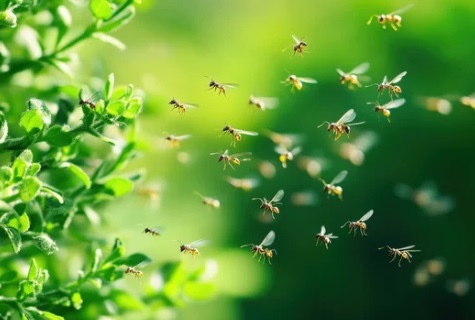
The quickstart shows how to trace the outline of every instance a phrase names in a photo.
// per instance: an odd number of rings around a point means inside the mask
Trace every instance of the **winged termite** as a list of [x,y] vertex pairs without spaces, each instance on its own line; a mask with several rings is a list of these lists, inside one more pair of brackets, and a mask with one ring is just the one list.
[[338,196],[340,200],[342,200],[342,196],[343,190],[340,186],[335,185],[343,181],[346,177],[348,173],[348,171],[344,170],[337,174],[331,182],[327,184],[321,177],[320,180],[323,184],[324,186],[323,191],[327,193],[329,195],[334,195]]
[[249,131],[244,130],[231,127],[230,125],[226,124],[224,128],[221,130],[225,133],[223,134],[229,134],[233,136],[232,144],[235,145],[235,142],[243,140],[242,139],[242,135],[255,136],[259,135],[258,134],[257,132]]
[[298,77],[295,75],[289,75],[286,80],[281,82],[288,85],[292,85],[292,90],[294,89],[301,90],[303,86],[303,83],[316,84],[317,82],[317,80],[310,78],[302,77]]
[[273,109],[277,106],[278,102],[278,99],[274,97],[254,97],[252,94],[249,99],[249,105],[253,105],[257,107],[259,109],[263,111],[265,110],[269,110]]
[[287,160],[293,160],[296,155],[301,152],[301,148],[300,147],[296,147],[291,150],[292,151],[287,150],[287,148],[282,145],[279,145],[274,148],[275,152],[279,154],[279,160],[282,164],[283,168],[287,168]]
[[180,252],[184,253],[188,253],[193,256],[197,255],[200,253],[198,249],[198,248],[203,246],[207,244],[208,242],[209,241],[204,239],[200,239],[187,244],[183,244],[181,241],[177,240],[180,244]]
[[341,144],[339,152],[341,157],[350,161],[354,165],[358,166],[363,164],[365,157],[365,153],[378,141],[378,136],[373,132],[369,131],[365,131],[359,135],[351,142],[346,142]]
[[157,226],[157,227],[152,228],[146,227],[143,231],[143,233],[148,234],[154,236],[160,236],[163,232],[163,228]]
[[399,94],[402,93],[402,89],[398,86],[393,84],[395,84],[401,81],[401,80],[407,73],[408,72],[404,71],[388,82],[386,75],[383,79],[382,83],[380,84],[376,83],[371,85],[365,86],[368,87],[376,85],[378,93],[378,97],[382,94],[384,90],[387,90],[390,98],[393,99],[393,95],[394,95],[399,98]]
[[390,122],[390,116],[391,112],[388,110],[393,109],[400,107],[404,104],[406,100],[402,98],[402,99],[391,100],[391,101],[383,105],[381,105],[378,103],[368,102],[368,104],[373,104],[375,105],[374,109],[375,111],[380,113],[385,117],[387,118],[388,122]]
[[390,248],[392,247],[386,245],[385,247],[380,247],[379,250],[386,248],[388,249],[389,255],[393,258],[389,261],[392,262],[397,258],[395,257],[400,257],[398,264],[399,268],[401,265],[401,261],[404,259],[411,263],[411,259],[412,257],[411,252],[419,252],[422,250],[414,250],[415,245],[412,245],[400,248]]
[[273,254],[277,254],[276,250],[274,249],[264,248],[271,245],[272,245],[275,239],[275,232],[271,230],[266,236],[260,244],[258,245],[253,244],[253,243],[242,245],[241,248],[249,246],[251,246],[251,252],[254,252],[253,257],[255,257],[258,253],[259,257],[259,262],[263,256],[264,258],[264,263],[266,258],[267,258],[270,265],[271,263],[271,259],[273,256]]
[[96,100],[99,94],[99,92],[96,92],[92,94],[87,98],[85,99],[83,95],[85,90],[82,88],[81,88],[78,95],[79,101],[79,106],[81,106],[81,107],[85,105],[89,106],[90,109],[95,109],[96,107],[96,103],[93,101]]
[[197,192],[194,192],[194,194],[195,194],[201,198],[202,202],[204,205],[216,208],[220,208],[220,201],[217,199],[210,197],[208,197],[204,196]]
[[233,154],[232,155],[228,154],[228,150],[224,150],[226,151],[223,153],[218,152],[210,153],[210,155],[218,155],[218,162],[224,162],[224,166],[223,170],[225,170],[227,165],[228,165],[233,169],[235,168],[231,165],[233,164],[240,165],[241,161],[245,161],[250,160],[249,158],[239,159],[239,157],[243,156],[247,156],[253,154],[250,152],[245,152],[241,153]]
[[190,138],[192,136],[189,134],[185,134],[187,135],[178,135],[180,136],[172,135],[167,135],[165,138],[165,140],[169,143],[171,147],[175,147],[175,148],[180,146],[181,141],[185,140]]
[[174,98],[172,98],[172,100],[168,103],[173,106],[172,109],[172,111],[176,109],[178,113],[185,113],[187,109],[196,108],[197,106],[193,104],[183,103],[180,102]]
[[207,76],[204,76],[210,79],[209,87],[210,91],[212,89],[214,89],[214,91],[218,91],[218,94],[224,93],[223,94],[226,98],[226,89],[229,88],[236,88],[237,86],[237,84],[229,83],[219,83]]
[[274,196],[270,201],[265,198],[254,198],[251,200],[258,200],[261,202],[260,207],[260,209],[263,209],[263,214],[264,214],[268,211],[269,211],[274,219],[275,219],[274,214],[279,214],[280,212],[279,208],[275,205],[281,205],[280,201],[283,197],[285,192],[281,189],[277,191],[277,192]]
[[325,123],[328,124],[327,131],[332,132],[335,134],[335,140],[339,139],[343,133],[345,133],[349,136],[351,130],[350,126],[359,125],[364,123],[366,122],[352,123],[347,123],[354,120],[356,116],[354,109],[349,109],[338,121],[334,122],[331,122],[331,123],[327,121],[323,122],[318,128],[319,128],[325,124]]
[[140,278],[145,274],[141,271],[137,269],[145,263],[143,262],[133,267],[129,266],[127,266],[124,272],[126,276],[127,275],[134,274],[135,278]]
[[297,52],[301,57],[305,51],[306,53],[305,49],[308,45],[306,42],[301,39],[300,39],[294,35],[292,35],[293,41],[294,39],[294,44],[291,45],[283,49],[282,52],[286,51],[288,48],[292,47],[293,49],[293,54],[294,56]]
[[344,224],[341,228],[345,227],[348,223],[349,227],[349,233],[354,232],[355,236],[357,231],[359,228],[361,235],[367,236],[366,232],[367,226],[365,222],[366,221],[373,215],[373,210],[370,210],[365,214],[357,221],[354,222],[348,221]]
[[348,84],[349,88],[354,90],[355,86],[359,87],[363,87],[358,79],[358,75],[362,75],[363,74],[368,70],[370,65],[367,61],[357,66],[349,72],[345,72],[340,69],[336,69],[338,73],[340,76],[340,83],[344,85]]
[[331,239],[335,239],[339,237],[338,236],[334,236],[332,233],[326,234],[326,229],[322,224],[321,231],[315,235],[316,239],[317,239],[316,246],[318,245],[319,241],[322,241],[327,249],[328,249],[328,244],[331,243]]
[[241,189],[244,191],[249,191],[259,185],[259,180],[254,178],[240,178],[242,179],[230,177],[229,176],[225,178],[227,180],[229,184],[236,188]]
[[400,15],[401,14],[412,7],[414,5],[412,4],[406,6],[405,7],[392,12],[388,14],[376,14],[372,15],[367,23],[369,25],[375,17],[377,18],[379,23],[381,24],[383,29],[387,28],[386,27],[386,24],[389,24],[393,30],[397,31],[401,26],[402,18]]

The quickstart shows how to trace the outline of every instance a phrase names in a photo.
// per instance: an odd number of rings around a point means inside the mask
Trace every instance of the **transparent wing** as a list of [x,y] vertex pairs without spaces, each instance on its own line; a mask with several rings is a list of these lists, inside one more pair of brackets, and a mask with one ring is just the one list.
[[297,77],[298,80],[304,83],[313,83],[313,84],[317,83],[317,80],[311,78],[301,77]]
[[384,76],[382,84],[388,84],[387,77],[388,76]]
[[292,37],[296,44],[300,44],[302,41],[294,35],[292,35]]
[[200,239],[195,241],[194,241],[188,244],[187,245],[187,246],[196,248],[201,247],[208,244],[209,242],[209,240],[204,239]]
[[277,192],[271,200],[270,202],[276,202],[280,201],[283,197],[284,195],[284,191],[281,189],[277,191]]
[[373,215],[374,212],[375,211],[371,210],[369,211],[361,217],[359,221],[363,222],[367,220]]
[[343,181],[346,177],[349,171],[343,170],[336,176],[335,177],[330,183],[331,185],[339,183]]
[[294,155],[294,156],[300,153],[301,152],[301,148],[300,147],[296,147],[291,150],[292,155]]
[[399,251],[404,250],[410,249],[415,247],[415,245],[412,245],[404,247],[395,249],[397,250],[401,250]]
[[392,109],[397,108],[401,106],[405,103],[406,100],[404,98],[400,99],[394,100],[384,105],[383,108],[388,109]]
[[400,14],[406,11],[412,7],[414,6],[414,4],[410,4],[406,6],[391,13],[390,14],[390,15],[399,14]]
[[238,85],[233,83],[222,83],[222,85],[230,88],[234,88],[238,87]]
[[252,136],[257,136],[258,134],[257,132],[249,131],[238,129],[234,129],[236,132],[242,134]]
[[182,104],[183,107],[188,108],[195,108],[198,106],[194,104]]
[[320,235],[325,235],[326,229],[324,225],[322,225],[320,233]]
[[191,137],[191,134],[185,134],[187,135],[175,136],[171,135],[171,138],[178,140],[183,140],[187,139]]
[[266,236],[263,240],[259,246],[271,246],[275,239],[275,233],[272,229]]
[[337,73],[341,74],[339,75],[343,77],[346,76],[346,73],[344,72],[340,69],[336,69]]
[[272,97],[254,97],[255,101],[255,103],[262,102],[264,106],[265,109],[271,109],[275,108],[278,104],[278,98]]
[[354,120],[356,116],[354,109],[350,109],[336,122],[339,124],[343,124],[347,122],[350,122]]
[[360,125],[365,123],[365,121],[361,122],[355,123],[349,123],[346,125],[350,126],[353,126]]
[[277,145],[274,149],[276,153],[281,154],[287,154],[288,152],[288,151],[283,145],[279,144],[280,145]]
[[399,74],[393,79],[387,84],[398,83],[407,73],[407,71],[405,71]]
[[326,237],[332,239],[338,238],[338,236],[336,236],[331,233],[329,234],[327,234]]
[[237,157],[248,156],[252,155],[252,152],[241,152],[243,153],[238,153],[230,155],[230,157]]
[[350,70],[349,74],[360,74],[364,73],[369,69],[370,65],[368,62],[365,62],[357,66],[351,71]]

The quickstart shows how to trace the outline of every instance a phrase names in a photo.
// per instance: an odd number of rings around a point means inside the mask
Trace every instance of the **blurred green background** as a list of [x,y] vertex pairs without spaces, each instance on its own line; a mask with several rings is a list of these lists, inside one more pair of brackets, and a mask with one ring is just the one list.
[[[192,266],[208,260],[217,262],[216,295],[211,301],[190,304],[176,313],[178,319],[287,319],[298,318],[357,319],[415,317],[437,319],[467,319],[475,317],[474,290],[462,295],[450,292],[451,281],[463,279],[473,280],[475,267],[473,198],[475,191],[475,110],[460,104],[457,98],[474,92],[475,58],[475,4],[472,0],[411,1],[261,1],[164,0],[144,2],[136,18],[114,35],[127,45],[126,51],[119,51],[104,44],[91,41],[80,48],[84,80],[92,73],[100,77],[114,71],[118,83],[133,83],[144,91],[146,107],[140,121],[139,137],[144,143],[142,156],[133,165],[148,168],[148,184],[160,187],[158,207],[137,196],[128,197],[109,207],[106,214],[107,228],[96,231],[124,239],[130,251],[140,250],[149,254],[159,264],[165,261],[183,259]],[[390,79],[403,71],[409,72],[400,83],[407,104],[392,112],[390,123],[377,115],[367,103],[377,98],[376,86],[352,91],[338,83],[337,67],[347,71],[366,60],[370,63],[368,84],[381,81],[386,74]],[[431,216],[416,202],[396,196],[394,189],[400,182],[417,189],[427,181],[433,181],[442,195],[451,196],[456,206],[445,215]],[[329,182],[340,170],[349,170],[348,178],[341,184],[344,190],[343,201],[323,195],[321,182],[311,177],[297,165],[303,156],[322,159],[322,177]],[[280,164],[272,142],[263,134],[266,129],[281,133],[302,134],[302,153],[284,169]],[[365,130],[377,134],[377,143],[366,152],[363,164],[357,167],[338,153],[343,143],[355,141]],[[322,128],[316,128],[324,121],[335,121],[351,107],[357,112],[356,120],[367,122],[353,129],[351,135],[336,141]],[[260,242],[271,229],[276,231],[276,240],[272,246],[278,252],[271,265],[259,263],[242,244]],[[271,197],[281,188],[285,190],[281,212],[274,221],[262,222],[255,197]],[[377,22],[366,24],[372,14],[389,13],[410,3],[415,5],[403,14],[402,28],[396,32],[389,28],[384,31]],[[443,272],[422,286],[414,283],[414,274],[426,260],[439,258],[446,264]],[[225,171],[210,153],[226,150],[234,152],[253,152],[252,160]],[[402,247],[413,244],[423,251],[414,254],[413,263],[390,264],[386,250],[377,251],[382,246]],[[368,221],[368,237],[348,235],[340,226],[347,220],[355,221],[372,208],[376,214]],[[235,149],[230,144],[230,138],[219,132],[226,122],[238,128],[260,132],[258,137],[245,136]],[[187,243],[201,238],[211,240],[198,257],[180,256],[178,240]],[[293,93],[282,82],[290,74],[318,79],[318,83]],[[247,104],[251,95],[279,97],[277,109],[263,112]],[[227,175],[235,177],[254,177],[260,180],[259,186],[248,192],[235,189],[225,181]],[[451,113],[445,115],[427,109],[424,97],[448,98],[452,103]],[[327,251],[322,245],[315,247],[315,235],[322,225],[338,236]],[[291,193],[309,191],[318,196],[316,205],[297,206],[291,202]],[[228,90],[227,97],[208,90],[209,78],[224,82],[238,83],[238,88]],[[292,33],[308,42],[308,52],[302,57],[292,55],[292,50],[281,51],[292,44]],[[198,107],[179,115],[166,103],[174,97],[183,102],[196,103]],[[164,138],[168,134],[192,134],[178,149],[167,148]],[[275,176],[269,180],[260,175],[257,166],[262,159],[272,162],[277,170]],[[151,240],[140,233],[144,226],[152,227],[158,225],[166,228],[163,237]],[[194,191],[221,200],[220,209],[206,208]],[[138,291],[153,270],[151,266],[143,268],[146,275],[142,280],[127,279],[125,283]],[[87,19],[84,12],[76,12],[76,19]],[[378,101],[385,104],[389,99],[384,93]],[[184,163],[179,161],[185,154],[190,158]],[[175,317],[164,312],[162,318]]]

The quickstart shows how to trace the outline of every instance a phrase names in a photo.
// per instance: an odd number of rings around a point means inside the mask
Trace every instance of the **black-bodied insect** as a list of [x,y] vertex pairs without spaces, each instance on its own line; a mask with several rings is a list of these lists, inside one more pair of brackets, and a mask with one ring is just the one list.
[[259,200],[261,204],[260,205],[260,209],[263,209],[263,214],[265,214],[268,210],[271,214],[273,219],[274,218],[275,220],[274,214],[279,214],[280,212],[279,208],[276,206],[282,204],[279,202],[283,197],[285,192],[281,189],[277,191],[277,192],[271,200],[269,201],[265,198],[254,198],[251,200]]
[[237,86],[237,84],[229,83],[219,83],[207,76],[204,76],[210,79],[209,87],[210,91],[212,89],[214,89],[214,91],[218,91],[218,94],[224,93],[223,94],[226,98],[226,89],[229,88],[236,88]]
[[320,233],[317,233],[315,237],[316,237],[317,240],[316,245],[317,246],[320,240],[324,243],[325,246],[328,250],[328,244],[331,243],[331,239],[335,239],[339,237],[338,236],[334,236],[332,233],[326,234],[326,229],[324,225],[322,225]]
[[210,153],[210,155],[218,155],[218,162],[223,162],[224,166],[223,170],[225,170],[227,165],[228,165],[233,169],[235,168],[231,165],[233,164],[240,165],[241,161],[247,161],[251,159],[247,158],[243,158],[239,159],[239,157],[252,155],[252,153],[250,152],[246,152],[234,154],[228,154],[228,150],[227,151],[226,149],[224,153],[216,152]]
[[264,248],[271,245],[272,245],[275,239],[275,232],[271,230],[266,236],[260,244],[258,245],[252,244],[254,243],[242,245],[241,248],[249,246],[251,246],[251,252],[254,252],[253,257],[255,257],[258,253],[259,257],[259,262],[263,256],[264,258],[264,263],[266,258],[267,258],[270,265],[271,264],[271,260],[273,256],[273,254],[277,254],[276,250],[274,249]]
[[85,105],[89,106],[90,109],[95,109],[96,107],[96,102],[94,102],[97,98],[99,94],[99,92],[96,92],[91,95],[86,99],[84,99],[83,95],[84,91],[82,88],[79,92],[78,96],[79,100],[79,106],[81,106],[81,107]]
[[294,56],[297,52],[300,56],[303,56],[303,53],[306,52],[305,49],[308,45],[306,42],[301,39],[300,39],[294,35],[292,35],[293,41],[294,39],[294,44],[290,45],[282,50],[282,53],[291,47],[293,48],[293,54]]
[[274,97],[255,97],[251,95],[249,101],[249,105],[253,105],[255,106],[262,111],[274,109],[277,105],[278,103],[278,99]]
[[412,248],[416,247],[414,246],[416,245],[412,245],[400,248],[391,248],[391,247],[387,245],[384,247],[380,247],[379,250],[386,248],[388,249],[389,255],[389,256],[393,258],[389,261],[392,262],[399,256],[400,258],[398,264],[399,268],[401,265],[401,261],[404,259],[411,263],[411,259],[412,257],[411,252],[419,252],[422,250],[413,250]]
[[323,191],[327,193],[329,195],[334,195],[338,196],[339,199],[342,200],[342,196],[343,190],[340,186],[336,186],[336,184],[342,182],[346,177],[348,173],[348,171],[344,170],[335,176],[333,180],[329,183],[326,183],[321,177],[320,180],[324,186]]
[[232,135],[233,139],[231,143],[235,146],[235,143],[241,141],[242,139],[242,135],[255,136],[259,135],[258,134],[257,132],[252,131],[248,131],[231,127],[230,125],[226,124],[224,128],[221,130],[225,133],[223,134],[228,134]]
[[163,233],[163,229],[162,228],[157,226],[158,227],[150,228],[146,227],[143,231],[143,233],[152,235],[153,236],[159,236]]
[[366,232],[367,226],[365,222],[366,221],[372,216],[374,211],[370,210],[365,214],[357,221],[354,222],[348,221],[340,228],[344,228],[348,223],[349,227],[349,234],[353,231],[355,236],[358,229],[360,230],[361,235],[367,236]]
[[198,248],[203,246],[207,244],[208,242],[209,241],[204,239],[200,239],[187,244],[185,244],[178,240],[177,240],[180,244],[180,252],[184,253],[188,253],[193,256],[195,256],[199,254],[200,253],[198,249]]
[[127,266],[126,270],[125,271],[125,275],[134,274],[135,278],[141,278],[144,274],[143,272],[137,269],[137,268],[140,264],[138,265],[133,267]]
[[171,111],[175,110],[176,109],[178,113],[185,113],[187,109],[196,108],[197,106],[193,104],[182,103],[175,99],[175,98],[171,98],[173,99],[168,103],[173,106]]

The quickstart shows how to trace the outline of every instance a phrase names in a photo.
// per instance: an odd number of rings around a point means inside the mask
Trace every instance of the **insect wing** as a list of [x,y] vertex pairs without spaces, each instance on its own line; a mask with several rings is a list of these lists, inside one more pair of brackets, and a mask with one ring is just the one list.
[[309,83],[313,84],[317,83],[317,80],[311,78],[301,77],[297,77],[298,80],[304,83]]
[[345,77],[347,74],[340,69],[336,69],[337,73],[341,74],[340,75],[340,76]]
[[383,108],[388,109],[392,109],[397,108],[401,106],[405,103],[406,100],[404,98],[400,99],[394,100],[384,105]]
[[282,145],[280,144],[276,146],[274,150],[275,150],[275,152],[282,155],[283,154],[287,154],[288,152],[288,150]]
[[363,222],[367,220],[373,215],[374,212],[375,211],[371,210],[369,211],[361,217],[359,221]]
[[271,246],[275,239],[275,233],[272,229],[266,236],[263,240],[259,246]]
[[408,246],[400,248],[394,249],[397,250],[401,251],[403,250],[407,250],[415,247],[415,245],[412,245]]
[[324,226],[325,225],[322,225],[321,230],[319,235],[324,236],[325,235],[326,229]]
[[387,84],[398,83],[407,73],[407,71],[405,71],[403,72],[398,75]]
[[369,69],[370,65],[368,62],[365,62],[357,66],[351,71],[350,70],[349,74],[362,74],[366,72]]
[[336,122],[339,124],[343,124],[347,122],[350,122],[354,120],[356,116],[354,109],[350,109]]
[[352,126],[364,124],[365,122],[366,121],[362,121],[364,122],[352,123],[347,124],[348,126]]
[[238,129],[234,129],[234,131],[240,134],[242,134],[252,136],[257,136],[258,134],[257,132],[249,131]]
[[344,170],[337,174],[330,184],[333,185],[342,182],[346,177],[348,173],[348,171]]
[[243,153],[238,153],[230,155],[229,157],[235,158],[244,156],[248,156],[252,155],[252,152],[241,152]]
[[337,236],[336,236],[331,233],[324,236],[328,237],[326,238],[335,239],[339,237]]
[[283,198],[284,194],[284,192],[281,188],[280,190],[278,190],[276,194],[274,196],[270,201],[271,203],[275,202],[274,203],[279,201]]
[[382,83],[383,85],[388,84],[387,80],[387,76],[384,76]]
[[293,40],[294,40],[297,45],[301,43],[302,41],[294,35],[292,35]]
[[208,244],[209,242],[209,240],[204,239],[200,239],[195,241],[185,245],[192,248],[198,248]]
[[292,149],[291,152],[293,156],[294,156],[300,153],[301,152],[301,148],[300,147],[296,147]]
[[182,105],[185,109],[188,108],[196,108],[197,106],[198,105],[190,104],[182,104]]
[[224,83],[221,85],[231,88],[237,88],[238,85],[233,83]]
[[388,15],[400,14],[406,11],[412,7],[414,6],[414,4],[410,4],[406,6],[391,13]]

